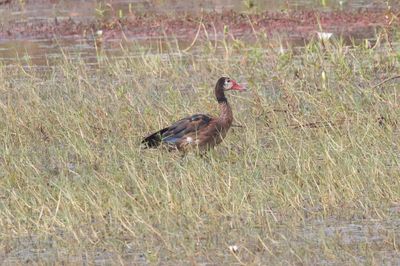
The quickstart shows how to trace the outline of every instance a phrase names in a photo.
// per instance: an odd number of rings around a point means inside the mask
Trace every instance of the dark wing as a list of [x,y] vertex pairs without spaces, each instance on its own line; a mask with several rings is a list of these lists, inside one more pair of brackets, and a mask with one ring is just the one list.
[[183,139],[185,135],[194,133],[195,134],[200,130],[206,127],[211,123],[212,117],[202,114],[195,114],[195,115],[184,118],[176,122],[172,125],[168,127],[154,133],[144,139],[142,143],[147,145],[147,147],[154,147],[158,146],[162,142],[174,145],[178,142]]
[[144,147],[150,147],[148,148],[156,147],[160,144],[162,140],[162,136],[164,132],[168,130],[168,128],[165,128],[152,134],[144,138],[141,143],[147,145]]

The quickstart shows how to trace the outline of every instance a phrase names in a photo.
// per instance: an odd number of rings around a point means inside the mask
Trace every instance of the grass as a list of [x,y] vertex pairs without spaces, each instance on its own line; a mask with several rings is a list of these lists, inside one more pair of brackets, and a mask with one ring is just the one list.
[[[400,183],[399,87],[397,81],[390,81],[376,88],[371,88],[384,79],[399,73],[399,51],[382,44],[374,49],[367,49],[361,45],[346,46],[338,40],[323,44],[313,40],[303,48],[281,52],[268,40],[259,38],[257,43],[248,44],[237,41],[218,43],[216,51],[213,44],[200,43],[187,54],[171,45],[165,53],[150,52],[136,44],[132,49],[143,51],[136,58],[128,51],[121,57],[112,59],[100,53],[95,67],[67,54],[46,72],[23,63],[14,67],[0,66],[0,257],[6,264],[23,263],[83,263],[192,264],[209,262],[215,264],[365,264],[398,263]],[[250,92],[227,95],[234,109],[235,125],[222,144],[203,158],[192,153],[182,158],[179,154],[156,150],[140,150],[140,141],[143,136],[186,115],[201,112],[217,114],[218,108],[212,90],[217,79],[224,74],[248,85]],[[233,245],[239,246],[236,254],[228,248]]]

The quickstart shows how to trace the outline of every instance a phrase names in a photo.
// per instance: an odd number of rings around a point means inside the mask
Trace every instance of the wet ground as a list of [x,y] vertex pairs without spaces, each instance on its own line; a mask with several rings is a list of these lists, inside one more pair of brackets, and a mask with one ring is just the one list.
[[[100,47],[113,55],[121,54],[121,46],[126,47],[133,43],[150,44],[166,38],[177,39],[182,48],[188,47],[194,38],[215,40],[225,37],[253,41],[256,35],[264,33],[268,36],[279,36],[294,45],[302,45],[307,40],[317,36],[317,32],[331,32],[337,37],[343,36],[350,42],[351,38],[362,40],[375,38],[377,31],[390,30],[399,26],[398,2],[390,8],[382,1],[304,1],[243,1],[239,0],[203,1],[201,5],[196,1],[179,2],[170,0],[164,1],[112,1],[112,3],[89,1],[64,1],[50,0],[26,1],[0,0],[0,63],[13,64],[22,59],[34,65],[48,65],[50,60],[61,56],[60,49],[72,56],[83,57],[89,62],[96,62],[96,51]],[[390,234],[399,234],[400,225],[398,221],[339,221],[334,219],[321,222],[313,220],[308,222],[307,226],[298,229],[297,236],[287,241],[315,243],[318,247],[318,236],[338,239],[345,245],[359,245],[366,241],[380,246],[386,239],[382,236]],[[0,254],[0,261],[10,264],[35,262],[40,258],[50,263],[61,260],[89,263],[84,257],[69,258],[63,250],[53,246],[53,242],[49,240],[43,241],[34,236],[10,240],[9,252]],[[127,248],[124,259],[139,264],[147,264],[146,254]],[[108,264],[116,258],[116,254],[100,252],[91,256],[96,264]],[[382,257],[387,257],[394,264],[400,264],[400,260],[394,250],[392,253],[382,253]],[[365,263],[364,258],[360,257],[358,263]]]
[[[399,235],[400,224],[400,220],[361,220],[345,221],[332,218],[333,219],[315,220],[306,221],[306,226],[300,227],[288,234],[286,225],[282,225],[281,230],[275,233],[289,237],[276,242],[274,245],[269,247],[272,251],[281,249],[286,246],[295,245],[315,246],[315,252],[320,252],[329,241],[339,242],[342,247],[349,246],[348,253],[354,252],[355,247],[374,246],[376,254],[374,254],[375,258],[382,262],[389,263],[385,265],[400,265],[400,259],[398,252],[394,249],[387,248],[388,239]],[[0,252],[0,259],[5,265],[26,264],[31,264],[37,262],[43,262],[52,264],[62,262],[82,264],[106,265],[115,263],[116,261],[137,265],[147,265],[152,262],[148,258],[152,255],[144,252],[142,248],[136,244],[127,244],[123,253],[119,254],[108,251],[91,252],[78,255],[72,255],[69,250],[63,250],[63,248],[57,247],[56,240],[52,240],[52,238],[42,239],[34,235],[26,235],[28,236],[9,241],[9,246],[6,247],[9,251],[5,253]],[[363,265],[368,262],[368,258],[361,256],[355,256],[353,263]],[[197,257],[196,260],[203,265],[207,265],[211,258],[203,257]],[[318,260],[314,262],[319,265],[335,265],[331,262]],[[220,243],[229,242],[228,236],[227,239],[220,239]],[[250,246],[257,244],[251,243],[254,239],[245,245]],[[259,255],[269,259],[269,254]],[[60,231],[60,237],[62,237],[62,231]],[[188,260],[186,264],[192,264]]]
[[391,29],[399,24],[398,3],[388,3],[392,6],[380,1],[247,1],[233,0],[205,1],[200,4],[196,1],[123,1],[71,1],[51,0],[29,1],[12,1],[2,0],[0,7],[0,57],[4,63],[10,64],[23,57],[36,65],[48,65],[48,58],[60,56],[60,48],[72,54],[76,53],[90,60],[96,56],[96,49],[100,47],[112,54],[118,54],[121,46],[128,47],[130,43],[137,42],[148,45],[167,38],[177,39],[184,50],[194,39],[204,39],[239,38],[246,41],[252,41],[258,33],[271,37],[276,36],[293,46],[302,46],[307,39],[317,36],[317,32],[328,32],[337,37],[344,37],[347,42],[375,38],[377,32]]

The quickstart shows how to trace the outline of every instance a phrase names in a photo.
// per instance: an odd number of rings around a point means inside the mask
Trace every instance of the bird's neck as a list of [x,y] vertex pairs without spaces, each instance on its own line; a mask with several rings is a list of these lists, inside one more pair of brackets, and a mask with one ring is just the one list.
[[233,121],[233,115],[231,107],[225,97],[225,101],[217,101],[219,102],[220,112],[219,120],[223,127],[229,128],[231,125]]
[[232,110],[225,95],[223,88],[217,84],[215,91],[215,95],[220,107],[220,115],[218,121],[221,127],[227,131],[231,125],[233,120],[233,117]]

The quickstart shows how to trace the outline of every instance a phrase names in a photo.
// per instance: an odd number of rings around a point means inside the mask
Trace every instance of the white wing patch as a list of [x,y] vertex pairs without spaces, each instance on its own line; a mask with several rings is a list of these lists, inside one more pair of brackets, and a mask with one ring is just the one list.
[[197,146],[200,142],[200,140],[196,138],[196,139],[191,138],[193,137],[187,137],[186,139],[186,143],[189,144],[195,143]]

